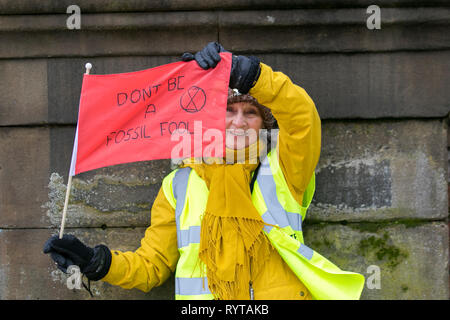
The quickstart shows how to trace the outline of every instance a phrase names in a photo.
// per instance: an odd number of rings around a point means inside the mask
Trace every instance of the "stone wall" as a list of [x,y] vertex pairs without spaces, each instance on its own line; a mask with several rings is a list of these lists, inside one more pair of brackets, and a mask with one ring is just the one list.
[[[322,153],[317,169],[316,194],[304,225],[306,243],[342,268],[362,273],[368,279],[362,299],[449,299],[449,207],[450,173],[449,92],[450,72],[450,8],[447,1],[382,0],[376,3],[381,9],[381,30],[369,30],[366,26],[368,1],[297,0],[293,1],[208,0],[162,1],[76,1],[81,10],[81,30],[67,30],[67,8],[73,1],[46,1],[0,0],[0,131],[0,299],[91,299],[85,290],[68,290],[65,277],[42,251],[44,241],[59,229],[76,123],[82,76],[86,61],[93,64],[92,73],[101,74],[134,71],[176,61],[183,52],[200,50],[208,41],[219,41],[231,52],[257,55],[264,62],[290,76],[294,82],[305,88],[315,102],[322,120]],[[119,250],[135,250],[150,222],[150,209],[164,176],[171,171],[169,160],[118,165],[83,173],[74,178],[65,231],[78,236],[90,245],[102,243]],[[92,284],[95,299],[172,299],[174,287],[173,278],[148,293],[118,288],[101,282]],[[374,268],[380,272],[380,286],[374,285]]]

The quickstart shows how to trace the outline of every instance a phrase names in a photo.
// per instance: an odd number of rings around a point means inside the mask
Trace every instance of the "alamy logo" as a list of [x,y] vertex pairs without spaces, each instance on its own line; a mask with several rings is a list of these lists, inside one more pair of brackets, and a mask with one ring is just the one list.
[[66,283],[68,288],[71,289],[81,289],[82,280],[81,277],[81,273],[80,268],[76,265],[72,265],[67,268],[67,274],[71,275],[67,278],[67,279]]
[[69,5],[71,6],[67,7],[66,13],[71,15],[67,18],[66,23],[67,28],[70,30],[77,29],[78,31],[81,27],[81,10],[79,6],[75,5]]
[[369,30],[377,29],[381,29],[381,11],[379,6],[375,5],[371,5],[367,8],[366,12],[367,14],[371,14],[367,19],[366,25]]
[[367,274],[371,274],[367,279],[367,280],[366,284],[368,289],[381,289],[381,271],[379,266],[375,265],[369,265],[367,269]]

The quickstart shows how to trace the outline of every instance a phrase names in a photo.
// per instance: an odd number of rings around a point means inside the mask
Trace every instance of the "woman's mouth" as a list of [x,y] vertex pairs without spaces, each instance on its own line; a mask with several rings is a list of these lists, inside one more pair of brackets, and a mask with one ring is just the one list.
[[244,130],[234,130],[228,129],[227,128],[226,133],[234,136],[248,136],[248,131]]

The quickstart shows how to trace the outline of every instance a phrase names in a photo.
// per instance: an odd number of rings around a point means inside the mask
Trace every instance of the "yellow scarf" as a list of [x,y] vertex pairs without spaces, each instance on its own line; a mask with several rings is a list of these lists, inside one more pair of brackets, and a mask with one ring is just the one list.
[[233,159],[232,163],[214,164],[196,163],[192,161],[185,161],[183,167],[188,166],[195,170],[200,177],[205,181],[209,189],[209,195],[201,226],[199,257],[206,267],[209,289],[216,298],[227,300],[233,299],[237,300],[249,298],[249,283],[253,272],[257,273],[269,256],[271,244],[263,232],[264,223],[260,215],[252,203],[249,185],[251,174],[257,167],[260,153],[253,149],[260,147],[257,151],[261,150],[261,145],[256,142],[245,149],[245,153],[228,149],[226,160]]

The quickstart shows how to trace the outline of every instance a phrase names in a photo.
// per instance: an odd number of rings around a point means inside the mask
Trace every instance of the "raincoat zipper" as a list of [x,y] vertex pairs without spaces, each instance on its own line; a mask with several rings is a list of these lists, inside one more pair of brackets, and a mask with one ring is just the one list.
[[252,286],[252,281],[250,281],[249,284],[249,290],[250,300],[254,300],[254,290]]
[[254,290],[252,286],[252,265],[251,260],[250,258],[249,265],[250,276],[249,287],[249,296],[250,300],[254,300]]

